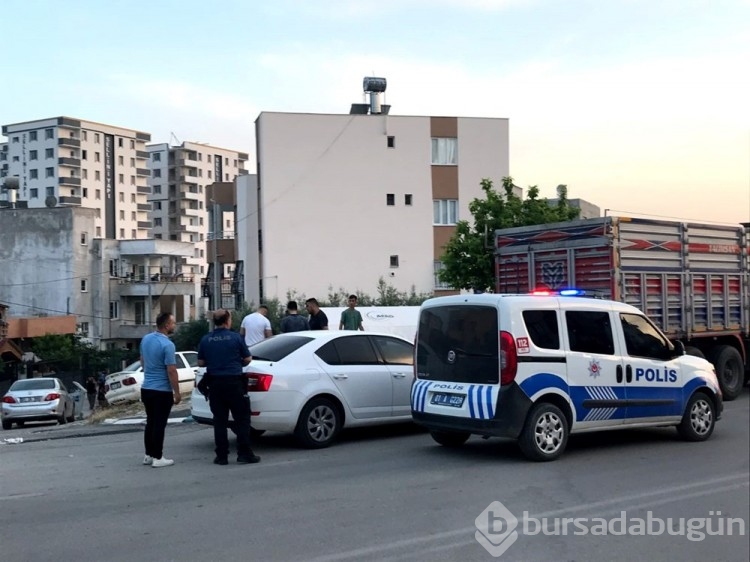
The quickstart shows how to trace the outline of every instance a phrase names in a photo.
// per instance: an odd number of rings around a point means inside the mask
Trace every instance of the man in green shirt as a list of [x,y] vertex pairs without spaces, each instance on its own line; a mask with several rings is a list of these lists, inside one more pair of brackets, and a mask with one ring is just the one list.
[[355,309],[357,302],[357,296],[352,294],[348,298],[348,308],[342,312],[339,326],[339,330],[359,330],[364,331],[362,323],[362,317],[359,311]]

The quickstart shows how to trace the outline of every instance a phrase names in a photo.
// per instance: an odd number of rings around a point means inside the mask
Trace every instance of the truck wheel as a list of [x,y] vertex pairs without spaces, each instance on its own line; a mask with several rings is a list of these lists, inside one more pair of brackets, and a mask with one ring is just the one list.
[[711,435],[714,429],[715,423],[715,410],[713,402],[704,392],[696,392],[689,401],[685,411],[681,422],[677,427],[677,431],[683,439],[694,442],[707,440]]
[[451,432],[434,431],[430,432],[433,439],[439,444],[448,447],[458,447],[464,444],[470,438],[470,433],[466,432]]
[[744,382],[744,366],[741,354],[734,347],[727,345],[721,345],[713,349],[710,358],[715,367],[718,380],[724,400],[729,401],[733,400],[741,393]]
[[539,403],[529,412],[523,429],[518,441],[519,446],[523,454],[532,461],[551,461],[556,459],[564,452],[568,438],[568,426],[567,419],[559,408],[549,403]]
[[706,358],[704,354],[699,348],[691,346],[686,346],[685,349],[685,354],[688,355],[698,357],[703,359],[707,359]]

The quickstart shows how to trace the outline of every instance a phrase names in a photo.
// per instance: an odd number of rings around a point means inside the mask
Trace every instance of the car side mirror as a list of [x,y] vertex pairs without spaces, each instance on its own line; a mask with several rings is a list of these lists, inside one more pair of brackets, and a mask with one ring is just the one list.
[[674,342],[674,350],[675,356],[679,357],[685,355],[685,347],[682,341],[678,340]]

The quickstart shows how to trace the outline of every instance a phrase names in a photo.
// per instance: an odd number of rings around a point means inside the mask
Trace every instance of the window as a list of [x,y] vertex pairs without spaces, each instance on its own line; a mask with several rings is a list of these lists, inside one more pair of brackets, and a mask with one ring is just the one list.
[[135,158],[130,158],[130,167],[136,167],[136,162]]
[[30,175],[30,179],[37,179],[38,177],[38,170],[36,169],[32,169],[29,171]]
[[155,210],[161,210],[162,208],[162,204],[159,200],[159,202],[154,202],[152,203],[154,211]]
[[161,169],[154,169],[152,172],[152,177],[158,178],[162,177],[161,174]]
[[86,232],[82,232],[80,235],[80,241],[81,245],[87,245],[88,241],[88,236]]
[[86,150],[82,150],[81,153],[81,159],[83,160],[87,160],[87,152]]
[[161,161],[161,153],[159,152],[155,152],[151,154],[151,156],[153,161]]
[[31,150],[29,153],[29,160],[37,160],[38,158],[38,151],[36,150]]
[[445,267],[443,263],[438,260],[433,261],[434,285],[434,289],[439,290],[449,290],[453,288],[446,282],[440,280],[439,274]]
[[131,213],[131,220],[136,221],[137,219],[136,213],[137,212],[133,211]]
[[45,139],[53,139],[54,137],[54,133],[53,129],[46,129],[45,132]]
[[88,198],[88,188],[84,188],[86,187],[82,188],[82,197],[84,198]]
[[413,197],[412,194],[405,194],[404,199],[404,204],[407,206],[412,206]]
[[118,138],[118,147],[122,148],[124,146],[123,142],[123,138],[119,137],[121,138]]
[[99,133],[95,133],[94,136],[94,141],[96,144],[100,144],[100,135]]
[[125,231],[122,227],[120,230],[120,238],[123,239],[125,238]]
[[399,267],[399,256],[397,255],[391,255],[390,258],[390,267],[395,268]]
[[457,138],[432,138],[432,165],[457,165]]
[[54,149],[50,148],[46,148],[48,149],[45,149],[45,158],[50,159],[50,158],[54,158]]
[[96,181],[100,181],[101,179],[101,175],[100,171],[95,171],[95,179]]
[[387,136],[387,148],[395,148],[395,137],[393,136]]
[[37,139],[37,132],[35,131],[31,131],[29,134],[29,140],[32,141],[36,141]]
[[609,313],[596,311],[566,311],[565,315],[571,351],[608,355],[614,355],[614,345]]
[[457,200],[452,200],[442,199],[433,201],[433,214],[434,212],[433,224],[438,225],[454,225],[458,222],[457,209]]
[[162,226],[162,218],[157,217],[155,218],[154,219],[154,226]]
[[46,193],[47,197],[54,196],[55,194],[55,187],[51,186],[47,186],[49,187],[46,187]]
[[88,292],[88,288],[87,279],[81,279],[80,282],[80,288],[81,292]]
[[124,174],[118,174],[118,183],[120,184],[124,184]]
[[130,147],[131,149],[135,149],[135,140],[132,140],[131,138],[130,143]]
[[87,131],[83,130],[85,131],[81,131],[81,138],[83,141],[87,141]]
[[522,312],[523,319],[532,342],[537,347],[547,349],[560,349],[560,344],[557,317],[557,312],[553,310],[530,310]]
[[153,187],[153,193],[156,194],[161,194],[161,187],[160,185],[156,185],[154,186]]
[[13,138],[12,136],[12,143],[17,143],[19,142],[19,138],[18,136],[14,136]]
[[95,214],[96,218],[101,218],[101,208],[96,208],[95,210]]
[[119,219],[121,220],[125,220],[125,212],[124,210],[120,210],[119,213]]
[[229,161],[228,157],[225,157],[225,162],[223,163],[227,166],[229,165]]
[[101,198],[101,191],[100,189],[96,189],[95,192],[95,199],[100,200]]
[[18,156],[13,156],[12,159],[13,162],[18,162],[20,161],[20,157]]
[[122,192],[118,194],[119,200],[119,202],[124,202],[125,200],[124,193]]
[[413,346],[406,342],[393,338],[385,336],[371,336],[379,350],[386,364],[393,365],[413,365],[413,359],[414,351]]
[[84,337],[88,337],[89,333],[89,323],[87,322],[81,322],[78,326],[80,335]]
[[130,176],[130,185],[135,186],[136,184],[136,177],[134,176]]
[[33,198],[38,198],[38,188],[31,188],[30,191],[30,197]]
[[131,194],[131,203],[136,203],[136,196],[135,194]]
[[88,179],[88,173],[87,169],[82,169],[82,179]]
[[132,239],[136,239],[137,237],[137,233],[135,229],[132,229],[131,232],[131,237]]
[[212,177],[212,173],[209,169],[207,172],[207,176],[210,180]]
[[97,238],[101,238],[101,236],[102,230],[100,226],[97,226],[96,229],[96,236]]
[[109,318],[112,319],[118,319],[119,317],[119,301],[110,301],[109,306]]
[[394,206],[395,204],[395,195],[391,193],[390,193],[386,195],[387,206]]
[[625,339],[628,355],[636,357],[641,357],[662,360],[667,360],[673,358],[672,347],[669,343],[646,317],[635,314],[628,314],[622,313],[620,317]]
[[118,155],[118,165],[123,166],[124,164],[124,158],[121,154],[119,157]]
[[95,162],[100,162],[100,158],[101,156],[99,152],[95,152]]
[[53,177],[55,176],[53,167],[49,167],[45,169],[45,176],[49,178],[49,177]]

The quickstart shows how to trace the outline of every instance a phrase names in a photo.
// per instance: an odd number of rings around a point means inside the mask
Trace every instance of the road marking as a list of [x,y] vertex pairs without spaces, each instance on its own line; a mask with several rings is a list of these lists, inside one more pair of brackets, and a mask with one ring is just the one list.
[[37,497],[47,495],[44,493],[28,493],[24,494],[18,494],[6,496],[0,496],[0,501],[5,500],[10,500],[27,498],[32,497]]

